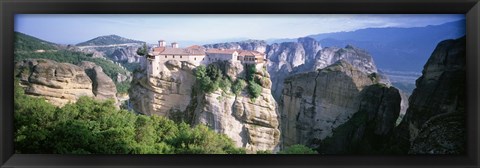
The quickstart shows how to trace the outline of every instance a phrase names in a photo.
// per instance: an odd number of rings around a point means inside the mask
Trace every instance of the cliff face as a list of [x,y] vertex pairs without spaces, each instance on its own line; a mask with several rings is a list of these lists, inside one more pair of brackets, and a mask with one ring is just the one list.
[[380,84],[375,84],[367,87],[361,91],[359,107],[357,112],[345,123],[334,129],[332,136],[322,141],[318,150],[323,154],[373,154],[383,152],[386,143],[393,132],[394,126],[400,111],[400,104],[401,98],[399,92],[396,88]]
[[[79,66],[83,68],[86,73],[92,81],[93,90],[92,90],[95,95],[96,98],[100,100],[105,100],[111,98],[115,98],[117,93],[116,86],[112,79],[106,75],[103,71],[102,67],[99,66],[92,62],[84,61],[79,65]],[[116,98],[115,101],[117,101]]]
[[184,111],[190,102],[191,101],[192,87],[195,82],[195,77],[193,73],[194,66],[186,62],[173,61],[166,61],[164,70],[156,76],[151,76],[149,77],[145,74],[148,72],[144,69],[134,74],[129,92],[131,105],[134,111],[149,115],[167,116],[174,111]]
[[[246,88],[241,91],[237,96],[230,91],[225,91],[220,89],[212,93],[202,94],[200,92],[197,98],[197,105],[194,112],[194,123],[201,123],[209,126],[219,132],[227,135],[234,140],[237,146],[244,147],[249,152],[254,152],[258,150],[276,150],[280,138],[279,121],[277,113],[277,105],[271,94],[271,84],[268,72],[260,72],[255,73],[255,78],[264,80],[261,85],[262,89],[260,96],[254,99],[250,98]],[[242,67],[241,63],[231,63],[227,62],[224,69],[233,69],[228,67]],[[236,71],[227,71],[227,76],[232,77],[243,77]]]
[[371,56],[365,51],[361,49],[348,45],[344,48],[339,48],[333,47],[325,48],[316,54],[315,60],[315,64],[313,69],[321,69],[326,67],[340,60],[344,60],[348,62],[358,69],[364,72],[369,73],[373,73],[378,71]]
[[[223,90],[220,88],[213,92],[209,93],[202,92],[196,83],[196,79],[193,73],[194,67],[185,62],[169,61],[165,64],[166,68],[159,75],[159,77],[150,77],[150,81],[143,73],[145,72],[136,73],[130,90],[131,102],[135,111],[149,115],[157,115],[171,117],[181,116],[184,121],[191,122],[191,124],[205,124],[220,133],[225,134],[235,141],[238,147],[245,147],[248,152],[254,152],[258,150],[275,150],[279,142],[280,134],[276,103],[271,95],[270,89],[271,85],[268,72],[264,72],[260,71],[255,74],[255,78],[264,79],[262,83],[262,92],[258,98],[254,99],[250,98],[246,88],[241,91],[238,95],[233,94],[230,90]],[[242,64],[238,63],[225,62],[221,63],[219,61],[218,67],[229,77],[233,80],[240,78],[245,78],[245,69]]]
[[264,53],[266,52],[267,44],[265,41],[259,40],[248,40],[244,41],[236,42],[222,43],[212,44],[202,45],[207,49],[213,48],[224,49],[232,49],[249,50],[253,50]]
[[360,92],[366,87],[376,82],[365,73],[355,68],[348,62],[341,60],[334,64],[316,72],[312,72],[295,75],[285,79],[281,106],[282,132],[283,144],[287,146],[295,144],[304,144],[316,148],[319,142],[332,134],[332,130],[344,123],[358,110]]
[[423,153],[452,154],[464,153],[465,135],[465,120],[464,116],[465,102],[465,62],[466,58],[465,45],[465,37],[455,40],[448,40],[440,42],[425,65],[421,76],[416,82],[416,87],[409,99],[409,107],[404,118],[396,131],[396,141],[394,141],[405,153],[410,149],[409,153]]
[[118,62],[122,62],[135,63],[133,62],[139,63],[141,59],[141,56],[137,55],[136,52],[141,46],[127,46],[125,47],[115,48],[115,50],[113,50],[113,53],[107,56],[112,60]]
[[[100,100],[111,99],[116,100],[116,90],[115,85],[111,79],[104,73],[100,67],[90,62],[84,62],[82,67],[66,63],[58,63],[54,61],[46,59],[29,59],[16,63],[16,76],[20,78],[21,86],[23,86],[27,95],[43,97],[49,102],[57,106],[62,106],[70,102],[76,102],[80,96],[85,96],[94,97]],[[86,65],[90,65],[87,68]]]

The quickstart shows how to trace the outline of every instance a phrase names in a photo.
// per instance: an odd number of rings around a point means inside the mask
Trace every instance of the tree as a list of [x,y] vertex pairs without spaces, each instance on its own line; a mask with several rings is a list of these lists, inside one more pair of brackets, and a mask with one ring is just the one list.
[[304,145],[297,144],[289,147],[282,151],[278,152],[278,154],[317,154],[319,153],[310,148]]
[[255,99],[255,98],[259,97],[262,92],[262,87],[258,84],[253,81],[249,81],[248,90],[249,92],[251,97]]
[[27,96],[19,85],[18,78],[15,83],[15,137],[14,142],[17,153],[38,153],[47,154],[51,153],[62,154],[163,154],[186,153],[209,153],[213,154],[240,153],[245,153],[244,149],[235,147],[234,142],[225,135],[216,133],[203,125],[192,127],[184,123],[178,124],[173,121],[161,116],[148,116],[136,114],[125,110],[117,110],[112,100],[98,101],[88,97],[82,97],[75,103],[71,103],[59,108],[50,104],[43,99]]
[[138,48],[136,53],[138,54],[136,55],[144,56],[148,54],[148,48],[146,44],[147,43],[143,43],[143,46],[139,48]]
[[245,81],[241,79],[237,79],[234,83],[232,87],[232,92],[237,95],[239,95],[241,92],[246,86],[247,85]]

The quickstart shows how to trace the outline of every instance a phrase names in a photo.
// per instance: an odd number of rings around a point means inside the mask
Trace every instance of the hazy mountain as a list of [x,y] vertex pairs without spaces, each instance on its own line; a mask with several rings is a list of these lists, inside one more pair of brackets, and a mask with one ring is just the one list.
[[461,37],[465,34],[465,20],[460,20],[458,21],[445,23],[440,25],[422,27],[408,28],[371,28],[356,30],[357,31],[331,33],[312,35],[309,36],[319,41],[323,46],[335,46],[340,47],[351,44],[364,49],[370,52],[379,68],[382,69],[402,71],[413,71],[420,72],[437,44],[444,39],[449,39]]
[[26,51],[45,50],[53,50],[58,48],[58,45],[54,43],[39,39],[35,37],[18,32],[15,32],[15,51]]
[[119,44],[136,43],[144,43],[144,42],[136,40],[134,40],[126,38],[116,35],[106,35],[108,36],[103,36],[97,37],[88,41],[77,44],[76,46],[90,46],[107,45]]

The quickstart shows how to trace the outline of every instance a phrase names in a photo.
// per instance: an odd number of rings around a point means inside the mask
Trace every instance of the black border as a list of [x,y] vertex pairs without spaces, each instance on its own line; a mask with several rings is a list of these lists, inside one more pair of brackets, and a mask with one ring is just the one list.
[[[263,167],[375,167],[478,167],[480,146],[478,141],[479,121],[478,115],[479,75],[480,19],[480,5],[479,0],[257,0],[163,0],[159,1],[147,0],[102,0],[62,0],[3,0],[0,4],[1,25],[0,62],[1,66],[0,73],[2,84],[0,88],[1,99],[0,126],[0,166],[5,167],[159,167]],[[13,48],[13,16],[17,13],[47,13],[51,14],[60,13],[83,14],[144,14],[148,13],[165,14],[264,14],[309,14],[330,13],[337,14],[352,13],[377,14],[398,13],[402,14],[425,13],[433,14],[438,13],[451,13],[466,14],[467,24],[467,78],[468,146],[467,156],[444,156],[440,155],[426,156],[339,156],[279,155],[37,155],[13,154]]]

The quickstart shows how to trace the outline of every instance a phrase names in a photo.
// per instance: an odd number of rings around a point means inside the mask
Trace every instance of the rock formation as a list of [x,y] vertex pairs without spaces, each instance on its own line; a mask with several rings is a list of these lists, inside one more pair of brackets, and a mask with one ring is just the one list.
[[[16,63],[16,76],[20,78],[21,86],[25,88],[25,94],[33,96],[44,97],[49,102],[57,106],[62,106],[70,102],[75,102],[82,96],[94,97],[101,100],[110,98],[116,100],[115,96],[116,92],[115,84],[113,82],[106,74],[104,74],[101,68],[93,63],[89,62],[85,62],[85,66],[88,64],[91,69],[87,69],[68,63],[58,63],[54,61],[46,59],[28,59]],[[92,71],[91,76],[87,75],[90,70]]]
[[90,78],[92,80],[93,92],[94,93],[96,98],[100,100],[104,100],[117,97],[116,96],[117,90],[116,91],[116,86],[112,79],[106,75],[103,71],[102,67],[99,66],[92,62],[84,61],[82,61],[79,66],[83,68],[86,73]]
[[318,71],[294,75],[285,79],[281,107],[281,121],[283,144],[287,146],[295,144],[304,144],[316,148],[319,142],[332,134],[332,130],[344,123],[357,111],[360,101],[359,97],[363,89],[368,86],[374,84],[375,80],[369,77],[369,75],[359,70],[344,60],[341,60],[336,63]]
[[[180,114],[183,120],[189,122],[194,125],[199,124],[204,124],[210,127],[217,132],[225,134],[232,139],[240,147],[246,148],[248,152],[254,152],[258,150],[276,150],[280,138],[279,123],[277,112],[277,106],[275,101],[271,95],[270,89],[271,85],[267,71],[260,71],[255,74],[255,78],[265,79],[262,85],[262,92],[258,98],[254,99],[250,98],[246,89],[242,90],[240,94],[236,95],[229,90],[223,90],[220,88],[212,93],[204,93],[196,84],[196,79],[193,73],[195,67],[185,62],[173,61],[169,61],[165,63],[166,68],[157,76],[146,77],[143,72],[135,73],[130,92],[131,102],[135,111],[149,115],[157,115],[171,117],[176,117]],[[217,62],[218,66],[230,79],[245,78],[245,69],[241,63],[223,62]]]
[[421,76],[416,82],[416,87],[409,99],[409,107],[402,122],[395,131],[396,135],[393,139],[394,148],[401,153],[423,154],[424,153],[447,154],[458,154],[466,152],[464,146],[466,142],[465,127],[465,81],[466,75],[465,68],[466,54],[465,37],[454,40],[448,40],[440,42],[425,65]]
[[141,56],[137,55],[136,51],[142,46],[126,46],[124,47],[119,47],[114,49],[112,54],[108,55],[109,58],[114,61],[118,62],[139,63],[141,58]]
[[375,84],[367,87],[361,91],[359,107],[357,112],[345,123],[334,129],[331,137],[329,137],[322,141],[318,151],[322,154],[373,154],[383,152],[386,143],[393,132],[394,126],[400,111],[400,102],[401,100],[399,92],[396,88],[387,86],[382,84]]
[[264,53],[266,52],[267,44],[265,41],[261,40],[245,40],[247,41],[234,42],[222,43],[212,44],[202,45],[207,49],[211,48],[226,49],[253,50]]
[[[262,72],[260,71],[255,74],[255,78],[266,80],[262,83],[262,92],[258,98],[252,99],[248,94],[247,89],[242,90],[240,94],[236,95],[230,91],[224,91],[220,89],[212,93],[203,94],[199,93],[197,100],[197,105],[194,112],[194,123],[201,123],[209,126],[218,132],[228,135],[240,147],[246,148],[247,152],[254,152],[260,150],[277,150],[277,146],[280,138],[279,119],[277,112],[277,105],[270,91],[271,84],[268,72]],[[241,71],[235,71],[232,67],[242,67],[241,63],[234,63],[228,62],[220,68],[227,70],[225,74],[231,78],[236,77],[238,78],[243,77],[243,68],[237,68]]]
[[168,116],[171,111],[185,111],[191,100],[192,88],[195,82],[195,77],[193,73],[195,66],[186,62],[181,62],[172,60],[166,62],[164,70],[156,76],[147,76],[147,71],[144,69],[134,74],[130,90],[129,89],[130,100],[134,110],[135,111],[148,115]]

